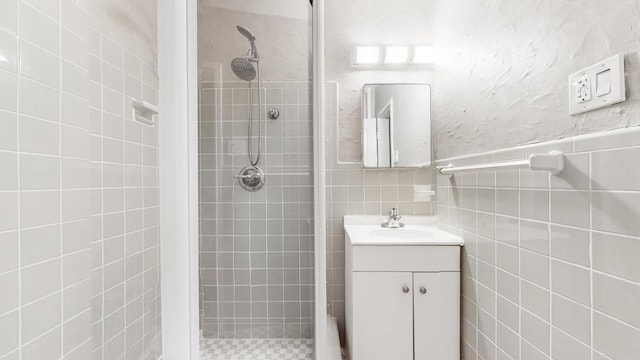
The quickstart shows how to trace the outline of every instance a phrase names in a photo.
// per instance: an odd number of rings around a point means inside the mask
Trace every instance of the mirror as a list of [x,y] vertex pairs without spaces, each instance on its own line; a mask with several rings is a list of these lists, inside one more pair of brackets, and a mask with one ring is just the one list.
[[364,168],[425,167],[431,165],[430,90],[430,86],[426,84],[366,84],[363,88],[363,101],[362,105],[363,113],[362,124],[363,164]]

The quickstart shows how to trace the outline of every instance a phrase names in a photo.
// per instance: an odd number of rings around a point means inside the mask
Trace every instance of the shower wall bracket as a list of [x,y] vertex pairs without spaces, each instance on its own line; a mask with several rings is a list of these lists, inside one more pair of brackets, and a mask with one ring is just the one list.
[[268,110],[267,115],[270,118],[268,119],[274,120],[278,119],[280,115],[280,113],[279,109],[275,108],[272,108]]
[[138,100],[132,98],[131,100],[132,106],[134,110],[133,115],[133,119],[146,125],[155,126],[155,120],[159,110],[158,107],[149,103],[144,101]]

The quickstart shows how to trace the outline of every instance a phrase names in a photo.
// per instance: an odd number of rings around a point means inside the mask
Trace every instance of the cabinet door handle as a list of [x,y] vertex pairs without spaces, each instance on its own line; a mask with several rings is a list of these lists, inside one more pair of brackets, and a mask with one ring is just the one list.
[[422,294],[426,294],[427,293],[427,289],[425,287],[421,287],[420,289],[420,293]]
[[403,286],[402,290],[404,293],[408,293],[410,291],[409,287],[405,285],[406,286]]

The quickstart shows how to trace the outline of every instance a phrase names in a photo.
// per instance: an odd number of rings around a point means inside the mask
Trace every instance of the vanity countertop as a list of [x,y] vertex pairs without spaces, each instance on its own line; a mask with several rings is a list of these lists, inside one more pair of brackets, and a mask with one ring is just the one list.
[[402,216],[402,222],[406,225],[401,228],[384,228],[380,225],[387,219],[382,216],[357,216],[344,216],[344,228],[347,240],[353,246],[406,246],[410,245],[415,246],[464,246],[464,240],[459,236],[449,233],[438,228],[435,217],[419,216]]

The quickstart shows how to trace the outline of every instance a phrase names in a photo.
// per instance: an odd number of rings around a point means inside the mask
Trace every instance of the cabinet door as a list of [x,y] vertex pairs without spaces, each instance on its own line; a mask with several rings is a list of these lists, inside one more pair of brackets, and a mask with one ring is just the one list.
[[353,342],[351,346],[352,360],[413,360],[413,307],[412,273],[370,272],[354,272],[353,277]]
[[415,360],[460,360],[460,272],[443,272],[441,273],[414,273],[414,334]]

